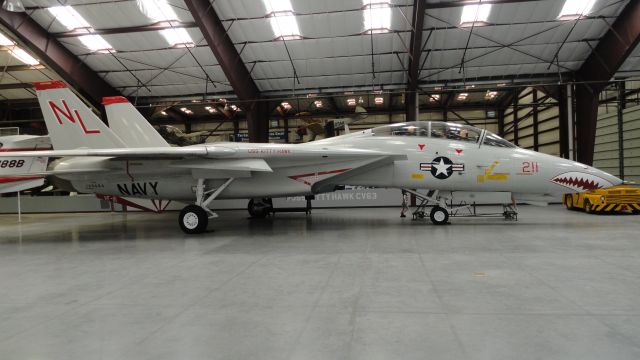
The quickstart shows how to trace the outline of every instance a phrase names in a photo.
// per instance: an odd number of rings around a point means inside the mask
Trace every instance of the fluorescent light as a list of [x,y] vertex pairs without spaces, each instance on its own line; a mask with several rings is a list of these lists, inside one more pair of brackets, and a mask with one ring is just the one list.
[[161,114],[165,116],[167,115],[167,112],[165,111],[161,111]]
[[355,106],[356,104],[356,99],[354,98],[351,98],[347,99],[347,105],[350,106]]
[[462,100],[460,101],[466,100],[467,96],[468,98],[468,93],[460,93],[459,95],[458,93],[457,100]]
[[230,105],[230,108],[235,111],[237,111],[240,109],[236,106],[238,105],[231,104],[233,105]]
[[91,28],[91,25],[71,6],[55,6],[47,8],[47,9],[59,22],[69,30],[81,29],[86,28]]
[[363,0],[364,33],[365,32],[373,34],[385,33],[390,31],[391,23],[391,10],[389,1],[381,0]]
[[115,51],[113,47],[103,38],[99,35],[82,35],[77,38],[89,49],[94,52],[101,53],[109,53]]
[[10,54],[13,56],[17,59],[28,65],[32,65],[32,66],[40,64],[39,63],[39,61],[34,58],[30,55],[20,48],[16,46],[11,51],[10,49]]
[[282,102],[281,105],[285,110],[288,110],[292,108],[293,107],[289,104],[291,103],[286,102]]
[[294,12],[290,0],[263,0],[264,5],[270,18],[270,24],[273,32],[276,39],[281,40],[289,40],[300,39],[302,38]]
[[492,4],[474,4],[472,5],[465,5],[463,8],[460,22],[460,26],[476,26],[484,24],[487,22],[491,10]]
[[564,20],[574,20],[582,17],[588,15],[591,10],[595,4],[596,0],[566,0],[564,5],[557,19]]
[[379,104],[377,105],[383,104],[384,100],[384,98],[382,97],[375,97],[374,100],[375,104]]
[[137,0],[137,5],[141,12],[146,16],[153,21],[157,22],[170,21],[180,21],[177,15],[170,4],[165,0]]
[[323,104],[321,100],[317,100],[313,102],[315,103],[313,104],[317,107],[315,108],[320,108],[324,105]]
[[435,102],[440,100],[440,94],[430,94],[432,95],[428,95],[428,98],[429,102]]
[[498,93],[499,92],[495,91],[488,90],[485,95],[485,99],[492,99],[496,97],[497,97]]

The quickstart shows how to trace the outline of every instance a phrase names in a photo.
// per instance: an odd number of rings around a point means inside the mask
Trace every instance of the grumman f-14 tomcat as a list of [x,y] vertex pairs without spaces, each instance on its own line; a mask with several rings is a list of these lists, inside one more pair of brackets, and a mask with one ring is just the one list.
[[[30,152],[13,152],[12,156],[60,158],[52,163],[44,174],[66,180],[78,192],[190,202],[179,214],[179,226],[187,233],[200,233],[206,230],[209,219],[218,217],[210,208],[213,199],[243,198],[250,199],[249,210],[253,215],[262,216],[271,209],[261,199],[277,197],[308,195],[330,192],[344,185],[408,189],[424,189],[445,191],[511,192],[515,199],[530,202],[548,201],[549,197],[572,191],[600,188],[621,184],[621,180],[605,172],[577,162],[520,148],[486,130],[453,123],[417,121],[387,125],[303,144],[215,143],[176,148],[170,147],[155,133],[148,133],[149,138],[139,140],[139,148],[131,145],[135,141],[126,130],[127,125],[135,127],[141,117],[129,103],[109,119],[124,128],[114,132],[97,118],[61,81],[34,83],[54,150]],[[439,196],[431,212],[431,221],[436,224],[447,223],[448,209],[445,198]]]

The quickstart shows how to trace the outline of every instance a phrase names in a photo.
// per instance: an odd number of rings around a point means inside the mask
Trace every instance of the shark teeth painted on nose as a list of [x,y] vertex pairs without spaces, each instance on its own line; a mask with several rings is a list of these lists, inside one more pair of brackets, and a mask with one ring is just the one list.
[[606,180],[595,175],[578,172],[568,172],[556,176],[550,180],[553,183],[564,186],[570,189],[578,192],[582,191],[602,188],[612,186],[613,184]]

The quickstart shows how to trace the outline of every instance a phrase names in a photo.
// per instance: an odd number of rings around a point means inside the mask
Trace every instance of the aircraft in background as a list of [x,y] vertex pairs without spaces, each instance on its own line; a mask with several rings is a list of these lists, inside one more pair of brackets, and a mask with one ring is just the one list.
[[[65,179],[77,192],[190,202],[179,214],[179,224],[183,231],[190,234],[205,232],[209,219],[218,216],[208,207],[215,198],[249,198],[249,211],[256,216],[265,216],[270,210],[265,198],[308,195],[330,192],[343,185],[409,189],[426,189],[444,191],[511,192],[516,200],[542,203],[559,194],[621,184],[621,180],[605,172],[573,161],[519,148],[489,131],[459,124],[438,122],[411,122],[388,125],[304,144],[227,143],[204,144],[178,148],[170,146],[156,137],[140,147],[131,146],[135,138],[123,139],[99,120],[61,81],[34,83],[54,150],[38,152],[16,152],[14,156],[37,157],[47,156],[61,158],[51,164],[46,174]],[[447,223],[450,208],[442,196],[433,199],[438,204],[431,209],[430,219],[435,224]],[[131,108],[120,114],[121,125],[127,128],[127,123],[133,116]]]

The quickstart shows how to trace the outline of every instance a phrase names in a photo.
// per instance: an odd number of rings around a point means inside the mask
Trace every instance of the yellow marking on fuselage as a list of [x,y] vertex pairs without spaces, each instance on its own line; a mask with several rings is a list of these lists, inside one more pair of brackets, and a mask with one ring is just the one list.
[[425,175],[423,174],[416,173],[412,173],[411,175],[411,179],[414,180],[423,180],[425,179]]
[[509,179],[510,174],[506,173],[492,173],[495,168],[499,163],[499,161],[494,161],[492,165],[487,168],[484,172],[484,175],[480,175],[476,178],[478,183],[482,183],[485,181],[505,181]]

